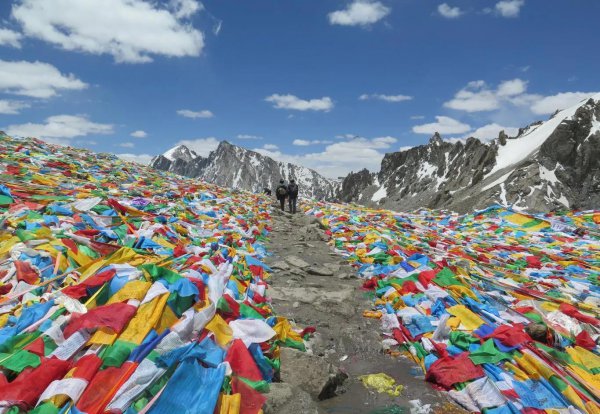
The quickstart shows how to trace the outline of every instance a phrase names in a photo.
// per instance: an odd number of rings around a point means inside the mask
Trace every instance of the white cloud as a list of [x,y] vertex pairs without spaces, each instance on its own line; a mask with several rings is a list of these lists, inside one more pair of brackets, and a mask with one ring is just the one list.
[[369,139],[361,137],[356,137],[347,141],[337,142],[329,145],[321,152],[316,152],[298,155],[285,154],[279,151],[270,151],[260,148],[254,150],[281,161],[293,163],[315,169],[315,170],[328,177],[335,178],[346,175],[351,171],[357,171],[363,168],[367,168],[373,171],[378,170],[382,159],[385,154],[381,151],[390,148],[392,144],[396,143],[398,139],[388,136]]
[[204,38],[202,33],[194,28],[185,18],[199,10],[199,5],[193,6],[194,1],[187,0],[171,2],[171,8],[161,7],[154,2],[139,0],[104,0],[100,3],[96,0],[22,0],[12,7],[12,16],[21,24],[24,35],[45,41],[71,51],[81,51],[99,55],[104,54],[112,55],[116,62],[143,63],[152,61],[152,55],[159,55],[171,57],[199,56],[204,45]]
[[143,138],[147,137],[148,134],[145,131],[141,130],[136,130],[129,135],[136,138]]
[[197,1],[193,0],[171,0],[169,5],[174,12],[175,17],[179,19],[188,18],[200,11],[204,9],[203,4]]
[[207,157],[211,151],[215,150],[218,146],[221,141],[214,137],[206,137],[208,138],[191,139],[178,141],[175,146],[179,145],[183,145],[196,152],[199,156]]
[[293,145],[298,146],[306,146],[322,144],[329,144],[333,143],[333,141],[327,140],[312,140],[296,139],[293,141]]
[[77,115],[55,115],[47,118],[43,124],[28,123],[15,125],[10,125],[5,129],[8,135],[28,137],[36,137],[47,141],[64,145],[71,139],[75,137],[84,136],[92,134],[113,134],[113,125],[97,123],[90,121],[87,116]]
[[351,3],[343,10],[340,10],[329,13],[328,17],[330,24],[334,25],[355,26],[367,26],[377,22],[387,16],[392,10],[378,1],[360,0],[355,0]]
[[0,28],[0,46],[10,46],[16,48],[21,48],[21,44],[20,41],[23,37],[20,33],[7,29]]
[[398,151],[401,152],[409,150],[414,147],[412,146],[403,146],[399,148]]
[[358,138],[360,137],[356,134],[343,134],[339,135],[336,135],[335,138],[338,139],[351,139]]
[[437,10],[439,14],[445,18],[450,19],[455,19],[459,17],[465,13],[458,7],[452,7],[446,3],[439,4]]
[[483,81],[472,81],[464,88],[457,92],[453,99],[445,103],[444,106],[452,109],[470,112],[487,111],[495,110],[499,108],[499,102],[496,93],[488,88],[487,84]]
[[136,154],[126,153],[122,153],[120,154],[115,154],[117,157],[126,161],[133,162],[144,165],[149,165],[150,161],[152,160],[153,156],[148,154]]
[[504,0],[497,3],[496,2],[495,9],[496,12],[503,17],[510,18],[514,18],[519,16],[521,7],[524,6],[525,2],[524,0]]
[[464,139],[471,137],[478,138],[483,141],[490,141],[498,137],[500,131],[504,131],[509,137],[516,136],[518,133],[519,128],[502,126],[496,123],[492,123],[481,127],[465,135],[463,138]]
[[520,113],[531,113],[537,115],[551,114],[557,110],[564,109],[594,95],[597,92],[565,92],[550,96],[527,93],[528,82],[517,78],[501,82],[496,89],[491,88],[485,81],[473,81],[468,83],[466,87],[457,92],[453,99],[443,104],[448,108],[469,112],[475,112],[513,109],[512,114],[516,108]]
[[396,95],[374,94],[363,94],[358,98],[361,100],[380,100],[388,102],[395,102],[393,103],[412,100],[413,98],[412,96],[402,95]]
[[509,102],[516,105],[524,105],[534,99],[536,99],[536,95],[525,94],[527,87],[527,82],[518,78],[501,82],[495,90],[489,87],[487,83],[481,80],[469,82],[467,86],[457,92],[452,100],[444,103],[445,107],[452,109],[470,112],[492,111],[500,108],[503,103]]
[[177,113],[181,116],[194,119],[199,118],[212,118],[215,116],[214,115],[211,111],[207,110],[194,111],[186,109],[181,109],[183,110],[178,110]]
[[555,95],[543,97],[535,102],[531,107],[532,112],[539,115],[550,114],[554,113],[557,110],[561,110],[574,105],[582,101],[590,98],[591,96],[600,92],[567,92],[565,93],[559,93]]
[[443,116],[436,116],[437,122],[420,125],[415,126],[412,128],[413,132],[420,134],[433,134],[437,132],[441,134],[459,134],[468,132],[471,128],[470,125],[462,123],[459,121],[449,117]]
[[57,68],[49,64],[40,62],[14,61],[8,61],[0,60],[0,91],[20,95],[38,98],[48,98],[53,96],[62,90],[80,90],[86,88],[87,84],[78,79],[72,74],[61,74]]
[[19,113],[21,109],[30,107],[30,105],[18,101],[4,100],[0,100],[0,114],[10,115]]
[[254,135],[246,134],[239,134],[235,137],[238,139],[245,140],[262,140],[263,138],[264,137]]
[[317,99],[304,100],[290,94],[284,95],[274,94],[265,98],[265,101],[273,103],[275,109],[285,109],[303,111],[311,110],[316,111],[322,111],[329,112],[334,106],[334,104],[330,97],[324,97]]
[[264,144],[262,148],[268,151],[274,151],[279,149],[279,147],[277,145],[273,144]]
[[497,91],[497,95],[501,97],[520,95],[526,92],[527,88],[527,82],[517,78],[516,79],[505,81],[500,84]]
[[131,142],[126,142],[122,143],[119,143],[118,146],[124,148],[134,148],[135,146],[135,144]]

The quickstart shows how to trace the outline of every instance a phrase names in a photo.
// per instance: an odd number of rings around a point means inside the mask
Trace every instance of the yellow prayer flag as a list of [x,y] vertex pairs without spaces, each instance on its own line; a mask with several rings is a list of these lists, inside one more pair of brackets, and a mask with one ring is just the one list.
[[225,347],[233,338],[232,334],[232,330],[222,317],[220,315],[216,314],[212,319],[206,326],[206,329],[213,333],[216,341],[221,347]]

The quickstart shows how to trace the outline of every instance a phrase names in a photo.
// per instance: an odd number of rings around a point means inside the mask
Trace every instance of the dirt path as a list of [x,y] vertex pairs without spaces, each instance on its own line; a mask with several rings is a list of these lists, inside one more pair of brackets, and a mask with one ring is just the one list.
[[[299,213],[294,215],[275,210],[273,215],[274,221],[268,249],[273,254],[266,261],[274,270],[269,291],[276,311],[294,321],[301,327],[316,326],[317,332],[309,344],[309,357],[292,352],[282,353],[282,382],[293,384],[311,394],[313,400],[318,400],[318,393],[324,383],[320,377],[328,374],[321,370],[328,365],[330,373],[336,373],[338,369],[349,377],[336,391],[335,384],[324,385],[328,390],[320,397],[334,395],[313,405],[280,406],[276,403],[264,411],[275,413],[291,412],[293,408],[296,412],[345,413],[370,413],[387,406],[397,405],[409,413],[410,400],[420,400],[422,404],[431,404],[432,408],[444,406],[447,399],[423,381],[422,373],[414,364],[403,358],[393,358],[382,351],[379,321],[362,317],[363,310],[371,308],[372,300],[368,293],[359,288],[361,284],[354,269],[341,257],[334,253],[325,241],[325,236],[316,220]],[[358,378],[362,374],[387,373],[405,387],[400,396],[394,397],[366,389]]]

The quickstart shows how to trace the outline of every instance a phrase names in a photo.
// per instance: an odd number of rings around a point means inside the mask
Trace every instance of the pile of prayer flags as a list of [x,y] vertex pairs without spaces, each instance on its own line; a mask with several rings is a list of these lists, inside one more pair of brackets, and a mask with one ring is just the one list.
[[363,279],[363,289],[374,292],[373,308],[364,311],[364,316],[381,319],[383,340],[393,353],[406,355],[422,368],[427,380],[469,411],[490,414],[527,413],[600,413],[600,359],[598,343],[600,335],[600,211],[575,211],[538,215],[529,214],[498,206],[464,215],[446,212],[424,210],[410,214],[321,202],[307,204],[305,213],[319,218],[327,230],[332,247],[355,267]]
[[263,244],[269,231],[269,200],[262,196],[229,190],[119,160],[116,156],[48,144],[35,139],[19,140],[0,134],[0,413],[164,413],[261,413],[266,391],[279,369],[279,346],[304,349],[303,339],[286,318],[275,316],[265,293],[270,270],[261,260],[266,254]]

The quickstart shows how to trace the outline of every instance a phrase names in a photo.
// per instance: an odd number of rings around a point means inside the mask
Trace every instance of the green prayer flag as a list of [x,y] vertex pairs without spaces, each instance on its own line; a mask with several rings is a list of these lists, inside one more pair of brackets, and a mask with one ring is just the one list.
[[479,365],[479,364],[490,363],[494,364],[499,362],[503,360],[510,360],[513,358],[510,354],[499,351],[496,347],[492,339],[488,339],[480,348],[470,353],[469,357],[473,363]]
[[41,360],[39,356],[26,350],[21,350],[11,355],[0,354],[0,366],[1,366],[8,370],[18,373],[22,372],[26,368],[31,367],[35,368],[41,365]]

